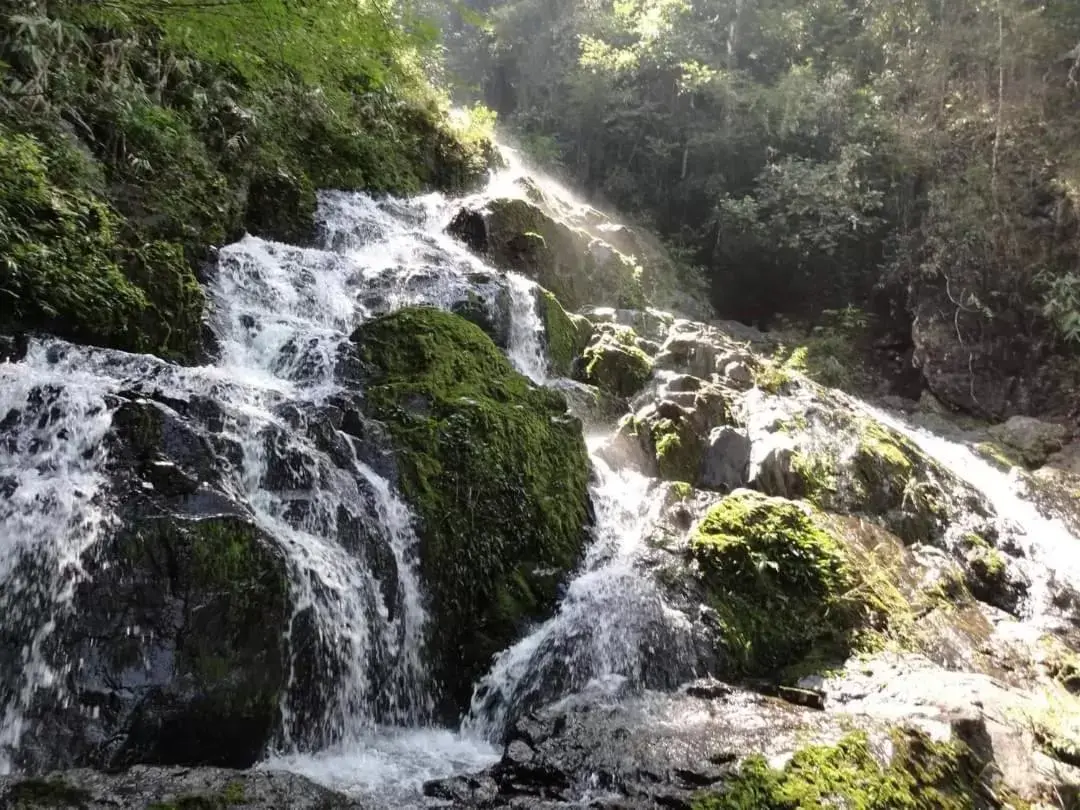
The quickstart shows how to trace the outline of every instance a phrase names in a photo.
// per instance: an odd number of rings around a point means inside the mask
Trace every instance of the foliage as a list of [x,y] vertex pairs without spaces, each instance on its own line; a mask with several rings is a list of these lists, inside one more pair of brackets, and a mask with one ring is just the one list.
[[631,3],[571,3],[566,0],[471,0],[470,7],[487,14],[484,32],[450,21],[450,58],[467,86],[476,88],[520,140],[536,144],[590,193],[651,224],[709,277],[712,301],[722,315],[768,326],[777,313],[813,321],[823,310],[853,306],[882,311],[872,330],[910,323],[917,301],[931,302],[953,328],[960,343],[976,352],[1016,340],[1036,354],[1049,342],[1068,352],[1078,344],[1078,268],[1080,264],[1080,157],[1075,140],[1080,82],[1073,48],[1080,39],[1080,13],[1066,0],[867,3],[784,0],[647,0]]
[[42,329],[80,340],[187,360],[199,359],[203,301],[194,270],[209,257],[209,250],[245,232],[302,242],[312,236],[316,187],[408,193],[428,188],[463,189],[482,177],[492,154],[483,129],[492,122],[481,110],[452,123],[444,100],[426,81],[421,66],[433,37],[400,9],[394,12],[373,0],[301,4],[281,0],[193,1],[119,0],[112,2],[10,0],[0,7],[0,61],[10,67],[0,74],[0,170],[4,177],[2,237],[5,256],[0,329]]
[[920,731],[898,728],[891,733],[892,753],[886,765],[880,764],[866,732],[852,732],[833,746],[810,746],[798,750],[781,771],[771,768],[763,757],[753,755],[744,761],[737,775],[724,781],[722,790],[703,795],[694,804],[695,810],[805,810],[829,806],[839,806],[860,810],[916,810],[920,808],[947,810],[972,810],[983,805],[984,797],[992,788],[982,780],[989,779],[977,757],[961,741],[935,742]]
[[444,687],[449,717],[468,704],[473,682],[488,667],[492,655],[512,641],[527,622],[546,614],[555,601],[560,580],[577,563],[587,537],[589,464],[579,422],[568,416],[562,394],[530,385],[478,327],[454,315],[432,309],[404,309],[362,325],[354,337],[372,376],[364,391],[369,414],[387,424],[396,446],[401,489],[420,517],[420,569],[432,601],[430,648]]

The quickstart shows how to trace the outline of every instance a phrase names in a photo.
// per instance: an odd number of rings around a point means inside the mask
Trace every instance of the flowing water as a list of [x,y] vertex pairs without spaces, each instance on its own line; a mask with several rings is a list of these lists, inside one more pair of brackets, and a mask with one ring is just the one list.
[[[63,701],[64,672],[43,652],[71,606],[83,559],[113,527],[115,500],[109,488],[107,437],[115,410],[135,395],[163,402],[215,402],[220,415],[215,441],[233,447],[224,485],[287,556],[295,614],[313,616],[317,641],[340,657],[333,677],[326,677],[318,718],[286,695],[281,753],[264,764],[302,772],[325,784],[401,807],[417,803],[424,780],[482,768],[496,759],[494,744],[521,708],[588,687],[641,689],[657,626],[679,643],[686,620],[665,605],[656,586],[638,568],[650,528],[658,516],[663,488],[632,471],[612,469],[594,453],[595,538],[553,617],[498,656],[476,690],[471,713],[459,732],[430,727],[432,704],[419,652],[426,622],[409,511],[387,480],[354,454],[342,462],[311,437],[312,415],[343,393],[338,360],[352,330],[365,319],[413,303],[453,309],[482,296],[491,330],[516,367],[538,384],[565,384],[549,378],[532,282],[495,271],[443,232],[461,203],[435,194],[410,200],[374,200],[361,194],[325,193],[320,198],[320,246],[302,249],[249,236],[223,249],[208,293],[220,351],[215,364],[184,369],[147,357],[36,339],[24,362],[0,365],[0,629],[19,640],[15,681],[0,683],[0,774],[11,768],[10,756],[27,734],[26,713],[37,693],[51,689]],[[1075,538],[1016,494],[1015,482],[957,444],[873,411],[983,493],[1025,533],[1029,557],[1080,584]],[[338,539],[356,524],[389,554],[391,572],[361,563]],[[491,195],[528,194],[519,164],[492,178]],[[586,220],[590,212],[553,183],[540,181],[552,203]],[[590,452],[604,438],[591,437]]]

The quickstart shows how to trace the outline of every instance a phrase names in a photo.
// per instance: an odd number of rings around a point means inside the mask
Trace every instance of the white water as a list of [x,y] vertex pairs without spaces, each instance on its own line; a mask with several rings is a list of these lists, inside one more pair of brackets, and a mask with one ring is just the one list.
[[[406,202],[330,193],[320,200],[324,249],[302,249],[248,237],[221,250],[217,275],[208,293],[220,341],[220,360],[202,368],[179,368],[152,358],[74,346],[58,341],[35,342],[25,362],[0,366],[0,492],[0,609],[5,628],[25,639],[18,683],[0,683],[0,771],[11,769],[10,755],[27,733],[25,716],[37,691],[52,688],[63,701],[63,672],[53,671],[42,651],[71,602],[83,555],[91,552],[113,521],[106,474],[106,437],[122,391],[189,403],[204,398],[220,406],[222,424],[214,438],[240,449],[225,486],[287,555],[296,614],[312,609],[319,644],[337,655],[339,675],[324,682],[321,716],[312,718],[292,703],[293,689],[284,699],[283,750],[319,742],[330,747],[317,766],[335,761],[347,783],[351,760],[362,773],[376,760],[382,783],[413,786],[419,773],[437,774],[463,758],[474,768],[491,761],[492,749],[438,731],[422,732],[432,706],[419,653],[426,623],[417,573],[410,512],[385,480],[355,457],[343,466],[306,434],[307,413],[328,403],[344,389],[334,378],[339,349],[364,318],[412,303],[448,307],[477,290],[488,300],[492,318],[514,324],[513,353],[534,380],[544,377],[532,284],[496,273],[442,231],[458,205],[436,194]],[[382,580],[339,539],[352,523],[392,553],[396,603],[387,603]],[[283,761],[302,769],[301,757]]]
[[985,497],[995,512],[1000,529],[1021,550],[1023,557],[1018,563],[1030,579],[1026,618],[1038,629],[1051,629],[1044,624],[1051,613],[1052,582],[1066,583],[1075,589],[1080,589],[1080,539],[1072,533],[1060,519],[1044,515],[1035,504],[1026,497],[1016,470],[1006,472],[982,458],[965,445],[912,425],[888,413],[861,403],[862,408],[871,416],[906,436],[940,464]]

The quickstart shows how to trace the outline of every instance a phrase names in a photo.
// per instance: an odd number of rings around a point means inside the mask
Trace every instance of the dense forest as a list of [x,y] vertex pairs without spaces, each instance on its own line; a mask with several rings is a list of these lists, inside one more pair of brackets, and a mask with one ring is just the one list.
[[[769,327],[781,315],[834,335],[852,335],[870,325],[878,343],[907,349],[936,394],[963,408],[992,415],[1021,410],[1065,410],[1080,328],[1077,199],[1080,159],[1076,136],[1080,107],[1080,7],[1068,0],[905,0],[896,3],[871,0],[586,0],[476,0],[444,18],[451,74],[470,96],[491,106],[524,149],[543,165],[557,167],[588,192],[654,227],[687,262],[702,268],[719,314]],[[1038,380],[1024,370],[1041,363],[1049,371]]]

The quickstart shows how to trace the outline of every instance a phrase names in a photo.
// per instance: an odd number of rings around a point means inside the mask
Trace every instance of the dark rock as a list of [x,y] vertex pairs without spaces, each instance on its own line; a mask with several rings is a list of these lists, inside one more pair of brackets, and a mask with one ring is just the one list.
[[28,339],[23,335],[0,335],[0,363],[11,362],[20,362],[25,356],[28,350]]
[[370,806],[352,801],[299,775],[265,770],[235,771],[212,768],[174,768],[134,767],[121,773],[106,773],[84,770],[51,773],[40,778],[0,777],[0,808],[52,807],[85,810],[145,810],[149,808],[188,808],[203,810],[240,806],[254,810],[364,810]]
[[745,430],[727,426],[722,426],[714,429],[710,434],[702,459],[697,485],[703,488],[724,492],[730,492],[747,484],[750,461],[751,447],[749,436]]
[[77,704],[65,709],[54,708],[42,722],[36,742],[27,745],[31,757],[50,762],[50,751],[33,751],[54,734],[67,741],[60,763],[115,767],[131,763],[202,764],[248,767],[260,758],[280,725],[280,698],[288,679],[288,645],[282,633],[292,614],[284,560],[260,531],[241,518],[226,517],[191,520],[162,517],[131,523],[85,563],[88,576],[76,587],[73,613],[58,631],[56,654],[75,665],[67,675],[67,688]]

